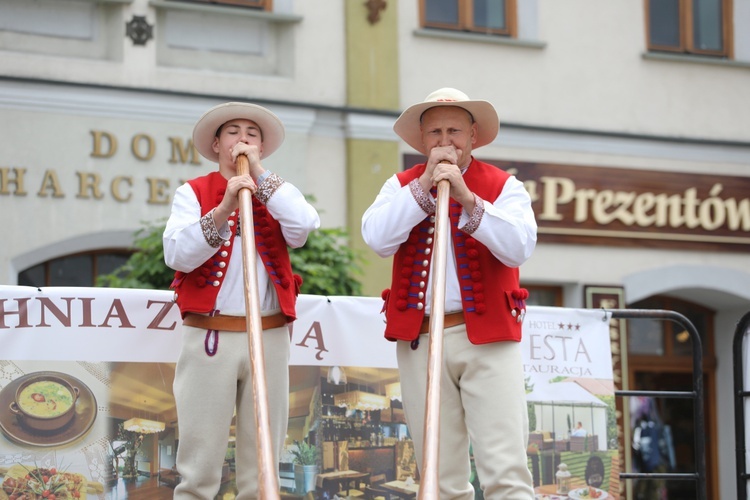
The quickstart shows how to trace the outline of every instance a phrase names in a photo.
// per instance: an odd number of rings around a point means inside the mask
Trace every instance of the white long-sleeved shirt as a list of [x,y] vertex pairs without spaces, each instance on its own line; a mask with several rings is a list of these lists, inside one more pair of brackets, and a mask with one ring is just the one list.
[[[209,245],[206,240],[200,225],[201,207],[191,186],[185,183],[176,190],[169,219],[163,236],[164,256],[166,264],[172,269],[188,273],[199,267],[216,253],[218,249]],[[269,199],[266,207],[271,215],[280,223],[283,235],[288,245],[293,248],[298,248],[304,245],[310,233],[321,225],[316,211],[305,199],[301,192],[290,183],[284,182]],[[235,230],[225,223],[217,231],[226,242],[230,238],[235,238],[234,248],[227,266],[224,270],[225,276],[217,297],[215,307],[221,314],[241,316],[245,315],[245,296],[241,236],[235,236]],[[256,268],[261,311],[271,311],[279,308],[277,294],[259,255],[256,259]]]
[[[485,212],[477,229],[471,236],[486,246],[497,259],[508,267],[518,267],[530,257],[536,245],[537,226],[531,206],[531,200],[521,181],[511,176],[506,182],[500,195],[492,202],[482,200]],[[372,205],[367,209],[362,218],[362,235],[366,243],[382,258],[394,255],[402,243],[406,241],[413,227],[420,223],[427,215],[417,203],[408,185],[402,187],[396,175],[386,181]],[[446,270],[446,301],[444,311],[449,312],[460,311],[462,306],[453,245],[449,244],[447,249]],[[429,314],[432,301],[432,286],[427,286],[425,312]],[[459,222],[459,228],[463,228],[469,221],[470,214],[463,210]]]

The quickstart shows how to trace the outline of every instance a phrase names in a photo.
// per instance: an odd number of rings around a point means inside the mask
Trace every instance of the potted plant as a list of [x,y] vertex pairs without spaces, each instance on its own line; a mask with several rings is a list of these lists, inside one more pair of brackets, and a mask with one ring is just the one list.
[[319,470],[318,463],[318,450],[316,446],[305,441],[301,442],[295,440],[294,442],[296,449],[291,451],[293,458],[295,477],[295,493],[303,495],[310,491],[314,491],[316,486],[315,481]]

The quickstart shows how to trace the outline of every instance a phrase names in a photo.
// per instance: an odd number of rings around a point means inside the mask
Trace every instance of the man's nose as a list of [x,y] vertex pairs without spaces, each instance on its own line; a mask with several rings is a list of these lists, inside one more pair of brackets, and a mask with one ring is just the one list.
[[451,145],[450,136],[446,133],[442,133],[439,139],[439,146],[447,146]]

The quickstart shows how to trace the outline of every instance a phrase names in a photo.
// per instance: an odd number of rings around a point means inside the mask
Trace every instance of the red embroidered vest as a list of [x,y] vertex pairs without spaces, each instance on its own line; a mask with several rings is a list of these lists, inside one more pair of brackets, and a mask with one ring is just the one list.
[[[253,228],[256,247],[276,291],[281,309],[290,323],[296,319],[296,300],[302,280],[300,276],[293,274],[289,254],[279,223],[271,216],[266,207],[253,196]],[[183,317],[189,312],[208,313],[215,309],[215,302],[226,272],[234,246],[234,234],[218,248],[216,254],[199,267],[188,273],[177,271],[171,286],[175,291],[175,298]],[[226,190],[227,180],[218,172],[213,172],[205,176],[188,181],[195,193],[203,216],[220,203]],[[238,224],[238,216],[236,211],[230,218],[234,223],[233,228]],[[249,230],[247,226],[243,225],[242,230]]]
[[[507,267],[495,258],[488,248],[474,238],[457,229],[463,207],[451,198],[449,212],[451,231],[451,241],[455,255],[463,309],[468,337],[473,344],[521,340],[521,319],[525,311],[524,299],[528,296],[528,291],[519,288],[519,269]],[[420,327],[425,315],[424,300],[429,283],[434,227],[434,216],[430,215],[414,228],[394,256],[392,272],[391,288],[383,292],[385,314],[387,319],[385,337],[389,340],[403,340],[412,341],[418,337]],[[509,175],[496,167],[473,159],[470,167],[464,175],[464,180],[470,189],[484,200],[493,201],[499,196]],[[424,172],[426,165],[420,164],[396,175],[403,187]]]

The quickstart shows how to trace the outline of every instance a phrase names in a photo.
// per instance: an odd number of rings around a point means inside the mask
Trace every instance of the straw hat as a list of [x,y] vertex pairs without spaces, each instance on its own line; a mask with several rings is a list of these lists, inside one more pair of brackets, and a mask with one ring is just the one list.
[[212,147],[217,130],[226,122],[237,119],[246,119],[255,122],[261,130],[263,142],[261,158],[267,157],[280,147],[285,137],[285,129],[280,119],[273,113],[264,107],[249,103],[231,102],[215,106],[204,113],[194,126],[193,135],[193,144],[202,156],[211,161],[218,162],[218,155]]
[[477,124],[477,139],[473,149],[481,147],[492,142],[497,135],[499,127],[499,119],[496,111],[490,102],[483,100],[472,100],[465,93],[453,88],[442,88],[431,93],[423,102],[408,107],[395,122],[393,129],[404,141],[416,150],[425,155],[429,154],[424,149],[421,136],[421,118],[424,112],[431,108],[438,106],[454,106],[463,108],[470,113]]

